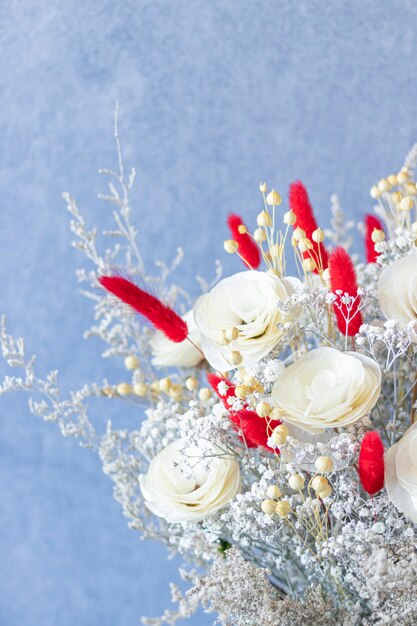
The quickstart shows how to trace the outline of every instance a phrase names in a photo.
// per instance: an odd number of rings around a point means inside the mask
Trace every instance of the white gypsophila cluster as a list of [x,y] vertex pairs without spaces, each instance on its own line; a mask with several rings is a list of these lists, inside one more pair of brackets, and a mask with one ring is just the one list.
[[[112,385],[108,380],[85,386],[62,399],[56,371],[44,377],[37,376],[33,357],[26,357],[22,339],[15,339],[7,331],[4,319],[0,329],[1,354],[12,371],[0,385],[0,395],[15,391],[30,393],[29,409],[43,420],[57,423],[64,436],[77,436],[81,445],[97,450],[105,473],[113,481],[114,493],[131,528],[160,541],[199,569],[183,575],[192,586],[184,595],[173,585],[173,598],[179,609],[167,610],[161,618],[143,620],[148,625],[173,624],[194,614],[200,605],[216,615],[222,626],[417,624],[416,526],[408,516],[417,471],[411,454],[406,462],[398,452],[391,456],[390,479],[394,497],[383,486],[381,447],[395,446],[405,434],[413,441],[416,415],[417,288],[404,270],[394,296],[389,289],[383,294],[388,311],[400,310],[404,319],[386,319],[379,292],[380,275],[417,250],[417,187],[411,175],[417,161],[414,147],[403,170],[382,180],[370,190],[391,237],[385,240],[382,231],[367,234],[364,225],[359,228],[368,237],[372,235],[378,262],[355,262],[357,284],[353,290],[332,288],[330,271],[323,266],[319,247],[326,235],[325,246],[351,246],[355,224],[347,221],[336,196],[331,196],[331,229],[309,233],[297,226],[292,206],[282,217],[279,212],[282,197],[262,184],[263,207],[251,240],[257,242],[268,273],[267,285],[285,278],[285,244],[290,238],[301,280],[291,278],[292,288],[283,302],[270,291],[267,308],[263,306],[262,281],[252,275],[250,300],[241,288],[234,293],[234,280],[228,281],[228,327],[217,317],[223,301],[214,300],[198,324],[203,352],[194,352],[195,367],[182,366],[177,344],[168,344],[169,356],[164,355],[164,341],[155,360],[155,329],[145,324],[130,308],[99,287],[98,276],[122,276],[144,288],[156,287],[165,304],[189,316],[196,299],[172,282],[170,277],[184,256],[180,249],[171,264],[158,263],[155,276],[147,270],[131,223],[130,193],[135,179],[134,169],[127,173],[122,160],[116,111],[115,138],[118,170],[102,170],[109,180],[109,192],[101,197],[112,210],[114,228],[101,233],[89,228],[73,197],[65,193],[75,245],[86,257],[89,266],[76,271],[84,294],[94,302],[95,322],[84,334],[102,339],[104,358],[125,359],[126,381]],[[122,411],[128,402],[140,418],[132,429],[115,429],[109,421],[104,430],[96,426],[92,405],[101,399],[118,403]],[[228,372],[213,372],[204,354],[205,334],[210,338],[210,359],[217,349]],[[202,292],[209,292],[221,278],[221,264],[215,264],[215,281],[196,277]],[[244,256],[244,241],[226,240],[224,249]],[[364,464],[362,453],[368,433],[376,435]],[[283,381],[290,387],[286,405],[276,393]],[[294,365],[308,361],[300,377],[287,376]],[[342,427],[332,421],[339,410],[347,423]],[[337,352],[341,372],[325,354]],[[349,333],[350,322],[361,319],[359,332]],[[238,238],[248,232],[242,223],[233,235]],[[256,323],[252,334],[244,333],[248,324]],[[155,362],[169,363],[169,367],[156,367]],[[192,349],[200,351],[198,336]]]

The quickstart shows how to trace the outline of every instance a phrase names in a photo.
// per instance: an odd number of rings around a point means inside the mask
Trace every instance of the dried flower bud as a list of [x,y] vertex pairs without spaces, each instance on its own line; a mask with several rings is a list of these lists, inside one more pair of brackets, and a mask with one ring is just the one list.
[[271,515],[275,513],[276,509],[276,502],[273,502],[275,501],[268,499],[264,499],[261,504],[261,508],[264,513],[268,515]]
[[398,174],[397,177],[398,184],[400,185],[404,184],[408,182],[409,178],[408,172],[406,171],[401,170]]
[[417,192],[416,183],[412,182],[408,182],[406,185],[406,193],[410,195],[417,195]]
[[257,218],[257,222],[258,226],[263,227],[268,227],[272,225],[272,219],[268,212],[264,210],[262,212],[258,214]]
[[385,179],[381,179],[378,183],[378,188],[381,192],[385,192],[390,190],[391,188],[391,186],[389,182]]
[[303,253],[313,248],[313,246],[311,242],[308,238],[304,238],[300,240],[299,239],[298,246],[299,250]]
[[405,196],[401,201],[399,205],[400,210],[404,211],[408,211],[412,209],[414,205],[413,199],[409,196]]
[[194,377],[190,377],[186,379],[185,384],[186,388],[190,391],[195,391],[198,387],[198,382],[197,378]]
[[276,499],[281,498],[282,494],[281,490],[278,485],[270,485],[267,489],[267,494],[268,498],[272,499]]
[[322,473],[329,473],[333,471],[333,467],[334,467],[333,461],[330,457],[326,456],[320,456],[316,459],[315,464],[316,470]]
[[402,197],[402,195],[400,191],[394,191],[393,193],[392,191],[391,198],[392,202],[396,205],[401,201]]
[[317,243],[321,243],[324,241],[325,237],[324,231],[320,228],[317,228],[317,229],[313,231],[312,236],[313,241]]
[[374,185],[374,186],[371,187],[370,194],[373,199],[377,199],[381,197],[381,192],[378,187]]
[[143,397],[147,395],[148,389],[148,385],[143,382],[139,382],[141,383],[136,383],[133,388],[133,393],[139,397]]
[[266,182],[262,182],[264,183],[260,183],[259,188],[262,193],[266,193],[267,189],[267,187]]
[[288,482],[289,485],[291,489],[296,490],[302,490],[304,486],[305,482],[304,478],[302,475],[298,474],[294,474],[289,477]]
[[163,377],[165,378],[161,378],[159,382],[159,387],[160,391],[164,392],[168,392],[172,385],[172,383],[169,377]]
[[297,219],[295,214],[294,211],[290,210],[286,212],[283,217],[283,223],[287,225],[291,225],[291,226],[295,224],[296,220]]
[[261,243],[265,241],[267,237],[264,229],[262,228],[257,228],[254,233],[254,238],[257,243]]
[[117,393],[121,396],[126,396],[132,393],[132,388],[130,384],[126,383],[121,383],[117,385]]
[[205,387],[202,387],[199,391],[198,396],[201,401],[205,401],[204,402],[209,400],[211,396],[211,392],[209,388]]
[[282,500],[276,503],[276,512],[280,517],[284,518],[288,516],[290,514],[291,510],[291,506],[289,502],[284,500]]
[[159,381],[155,381],[151,383],[150,388],[151,392],[156,393],[160,393],[160,388]]
[[285,444],[289,433],[288,429],[285,425],[281,424],[274,429],[271,435],[271,439],[274,444],[278,446]]
[[181,400],[182,396],[182,386],[179,384],[172,384],[168,391],[169,396],[173,399],[179,401],[177,400]]
[[283,415],[283,411],[282,409],[277,407],[273,407],[271,412],[270,415],[271,419],[274,420],[279,420],[281,419]]
[[266,200],[267,204],[271,206],[277,206],[281,204],[282,200],[282,199],[278,192],[274,189],[267,195]]
[[379,229],[375,228],[374,227],[373,233],[372,231],[371,238],[373,243],[379,243],[385,240],[385,235],[383,231]]
[[304,230],[302,228],[298,227],[293,231],[293,237],[297,242],[301,240],[302,239],[306,238],[306,234]]
[[326,488],[323,489],[316,492],[317,496],[321,498],[324,498],[330,496],[332,492],[332,488],[329,483]]
[[237,327],[233,326],[228,328],[224,331],[226,339],[228,343],[238,340],[239,336],[239,331]]
[[250,390],[247,386],[243,385],[237,385],[235,388],[235,397],[241,400],[245,400]]
[[315,475],[311,481],[311,486],[316,493],[325,490],[329,485],[328,479],[323,476]]
[[308,273],[309,272],[313,272],[316,268],[316,264],[313,258],[307,258],[303,260],[302,265],[304,272]]
[[225,240],[224,243],[224,249],[227,253],[232,254],[236,253],[238,249],[238,244],[236,241],[232,240]]
[[398,180],[396,175],[394,174],[392,174],[388,176],[387,179],[390,184],[390,185],[395,186],[398,184]]
[[327,268],[325,269],[324,269],[321,276],[324,281],[324,282],[328,284],[330,280],[330,272],[328,268]]
[[134,370],[138,368],[139,367],[139,363],[138,358],[134,355],[129,355],[125,357],[124,362],[126,369],[130,370]]
[[240,351],[232,351],[231,354],[231,363],[236,366],[238,366],[242,363],[243,359],[243,357]]
[[271,405],[262,399],[257,405],[256,408],[256,412],[258,416],[263,418],[269,416],[272,409]]

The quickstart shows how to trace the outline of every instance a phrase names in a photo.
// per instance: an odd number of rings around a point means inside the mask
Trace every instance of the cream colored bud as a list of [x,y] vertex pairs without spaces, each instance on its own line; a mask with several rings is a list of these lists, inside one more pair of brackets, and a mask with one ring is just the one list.
[[311,242],[308,238],[304,238],[300,240],[299,239],[298,246],[299,250],[303,253],[313,248],[313,246]]
[[237,385],[235,388],[235,397],[241,400],[245,400],[247,396],[250,391],[248,387],[244,385]]
[[370,194],[373,199],[377,199],[381,197],[381,192],[378,187],[374,185],[374,186],[371,187]]
[[236,253],[238,249],[238,244],[236,241],[232,240],[225,240],[224,243],[224,249],[227,253],[232,254]]
[[331,495],[332,491],[332,488],[329,483],[328,486],[325,488],[316,492],[316,495],[321,498],[329,497]]
[[270,251],[272,258],[278,259],[281,255],[282,249],[281,245],[277,243],[276,243],[271,246]]
[[282,500],[276,503],[276,512],[280,517],[285,518],[290,514],[291,510],[291,506],[289,502],[285,500]]
[[384,232],[380,229],[374,228],[371,235],[371,239],[373,243],[379,243],[385,240],[385,236]]
[[121,396],[126,396],[132,393],[132,387],[130,384],[126,383],[121,383],[117,385],[117,393]]
[[181,400],[183,394],[181,393],[183,392],[182,387],[180,384],[172,384],[168,391],[169,396],[173,399],[176,400]]
[[225,336],[228,343],[238,340],[239,336],[239,331],[237,327],[233,326],[226,329],[225,330]]
[[304,272],[309,273],[309,272],[313,272],[316,268],[316,264],[313,258],[307,258],[303,260],[302,265]]
[[285,444],[287,439],[288,435],[289,432],[287,427],[283,425],[278,425],[273,431],[271,435],[271,439],[273,443],[277,446]]
[[262,228],[257,228],[254,233],[254,238],[257,243],[261,243],[265,241],[267,237],[264,229]]
[[139,382],[134,385],[133,390],[134,394],[138,396],[139,397],[143,397],[147,395],[148,390],[148,386],[147,384],[143,382]]
[[260,183],[259,188],[262,193],[266,193],[267,189],[267,187],[266,182],[262,182],[264,183]]
[[296,221],[296,217],[295,213],[291,210],[290,210],[284,214],[283,219],[284,224],[289,225],[294,225]]
[[328,268],[327,268],[323,270],[322,274],[322,278],[327,285],[330,281],[330,272]]
[[238,366],[242,363],[243,359],[243,357],[240,351],[231,351],[231,363],[236,366]]
[[218,336],[217,343],[222,346],[227,345],[228,345],[229,341],[227,338],[225,330],[221,330]]
[[399,204],[402,198],[402,195],[400,191],[394,191],[393,193],[392,191],[391,198],[392,201],[395,205]]
[[270,485],[267,489],[267,497],[271,499],[276,499],[281,498],[282,494],[281,490],[278,485]]
[[410,182],[406,184],[406,193],[410,195],[417,195],[417,192],[416,183],[412,182]]
[[266,200],[267,204],[271,206],[277,206],[281,204],[282,200],[282,199],[278,192],[274,189],[267,195]]
[[406,171],[402,171],[398,173],[397,178],[398,184],[401,185],[407,183],[409,179],[409,176],[407,172]]
[[185,384],[186,388],[190,391],[195,391],[198,387],[198,382],[197,378],[194,377],[190,377],[186,379]]
[[238,224],[238,230],[239,234],[246,234],[248,232],[246,226],[244,224],[240,224],[239,226]]
[[209,388],[205,387],[203,387],[199,390],[198,395],[200,400],[205,402],[209,400],[211,396],[211,392]]
[[291,489],[296,490],[302,490],[304,487],[305,481],[303,476],[299,474],[294,474],[289,477],[288,482],[289,485]]
[[312,236],[313,241],[317,243],[320,243],[324,241],[325,236],[324,232],[321,228],[317,228],[317,229],[313,231]]
[[306,238],[306,234],[304,230],[299,227],[297,227],[293,232],[293,237],[297,242],[301,240],[302,239]]
[[283,415],[283,411],[282,409],[277,407],[273,407],[271,412],[270,415],[271,419],[273,420],[277,420],[281,419]]
[[394,174],[392,174],[388,176],[387,179],[390,184],[390,185],[395,186],[398,184],[398,180],[396,175]]
[[138,358],[134,355],[129,355],[125,357],[124,362],[126,369],[130,370],[134,370],[138,368],[139,367],[139,363]]
[[381,192],[385,192],[390,190],[391,188],[391,186],[389,182],[385,179],[381,179],[378,183],[378,188]]
[[325,490],[329,485],[328,479],[324,477],[325,476],[315,475],[311,481],[311,486],[315,492],[317,492]]
[[160,392],[160,388],[159,381],[155,381],[151,383],[150,388],[151,392],[155,393],[159,393]]
[[413,199],[409,196],[405,196],[401,201],[399,205],[400,210],[404,211],[408,211],[412,209],[414,205]]
[[315,467],[319,472],[324,473],[331,473],[333,470],[334,466],[333,461],[330,457],[326,456],[320,456],[316,459],[315,463]]
[[272,409],[271,405],[262,399],[256,406],[256,412],[258,416],[263,418],[269,416]]
[[168,392],[171,387],[172,383],[169,377],[165,377],[160,379],[159,384],[160,391],[164,392]]
[[258,226],[263,227],[268,227],[272,225],[272,219],[268,212],[265,210],[258,214],[257,218],[257,222]]
[[268,515],[273,515],[276,511],[276,502],[270,499],[264,499],[261,504],[261,508],[263,512],[264,513]]
[[112,397],[114,394],[114,389],[111,387],[110,386],[103,388],[101,391],[102,395],[106,396],[107,397]]

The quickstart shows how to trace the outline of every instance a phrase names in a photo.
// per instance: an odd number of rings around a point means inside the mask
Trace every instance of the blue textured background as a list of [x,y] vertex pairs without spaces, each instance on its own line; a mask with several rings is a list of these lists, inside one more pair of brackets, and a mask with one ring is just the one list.
[[[0,2],[0,202],[0,308],[8,315],[13,332],[25,335],[29,350],[38,353],[40,369],[58,367],[65,389],[106,376],[118,381],[123,367],[101,362],[99,345],[80,338],[91,319],[90,304],[78,295],[74,271],[82,260],[70,246],[69,221],[59,194],[68,189],[78,198],[91,225],[104,220],[103,208],[95,197],[104,186],[95,173],[98,168],[115,165],[111,123],[116,99],[121,103],[121,130],[126,161],[138,167],[138,186],[134,197],[142,249],[147,259],[169,259],[179,243],[187,247],[188,261],[177,275],[182,284],[193,291],[193,272],[210,274],[214,255],[221,256],[227,211],[240,211],[252,224],[259,205],[258,180],[265,179],[285,194],[288,183],[297,176],[305,181],[325,225],[330,193],[337,192],[349,215],[359,216],[370,207],[368,189],[375,180],[400,166],[406,151],[417,138],[417,5],[410,0],[282,1],[104,0]],[[128,529],[96,457],[29,414],[24,399],[15,397],[0,401],[0,626],[134,626],[140,614],[157,615],[169,604],[168,581],[176,578],[175,564],[167,562],[163,547],[141,541]],[[190,624],[211,624],[213,618],[197,617]],[[234,259],[227,259],[227,269],[239,268]]]

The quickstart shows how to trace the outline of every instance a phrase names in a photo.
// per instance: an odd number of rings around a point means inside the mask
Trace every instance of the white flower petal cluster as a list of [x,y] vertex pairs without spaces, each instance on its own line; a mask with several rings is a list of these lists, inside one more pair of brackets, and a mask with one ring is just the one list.
[[398,509],[415,522],[417,522],[417,422],[410,427],[397,444],[393,445],[385,454],[385,484],[388,495],[391,500]]
[[[203,358],[202,354],[191,342],[186,339],[180,343],[175,343],[168,339],[163,333],[158,331],[154,336],[151,343],[151,347],[153,355],[152,364],[157,367],[166,367],[170,366],[177,367],[193,367],[199,364]],[[200,347],[200,333],[195,324],[192,309],[182,316],[188,327],[190,340],[197,346]]]
[[[147,506],[155,515],[165,518],[169,522],[197,522],[202,520],[227,505],[235,496],[241,485],[241,478],[239,466],[236,460],[222,456],[223,452],[214,444],[209,444],[210,459],[202,456],[207,453],[207,445],[204,452],[196,446],[189,446],[185,439],[178,439],[162,450],[150,463],[147,474],[139,477],[140,487]],[[188,458],[191,462],[184,472],[184,458]],[[188,446],[185,454],[184,450]]]
[[417,321],[417,252],[415,252],[398,259],[384,269],[379,279],[378,288],[378,298],[381,310],[386,318],[398,320],[400,327],[404,330],[409,323]]
[[201,334],[201,343],[203,352],[212,367],[221,371],[227,371],[234,367],[230,362],[230,347],[220,344],[221,331],[234,326],[239,330],[238,348],[243,358],[243,366],[256,361],[267,355],[283,336],[285,330],[277,325],[288,321],[279,308],[279,304],[287,300],[301,283],[297,278],[279,278],[273,274],[257,271],[244,271],[223,279],[208,293],[199,298],[193,308],[195,322]]
[[355,352],[343,352],[330,347],[321,347],[308,352],[288,367],[274,385],[272,391],[272,400],[275,406],[283,410],[284,420],[311,432],[316,432],[326,428],[333,428],[347,426],[368,414],[375,404],[380,394],[381,382],[381,372],[379,366],[373,359]]

